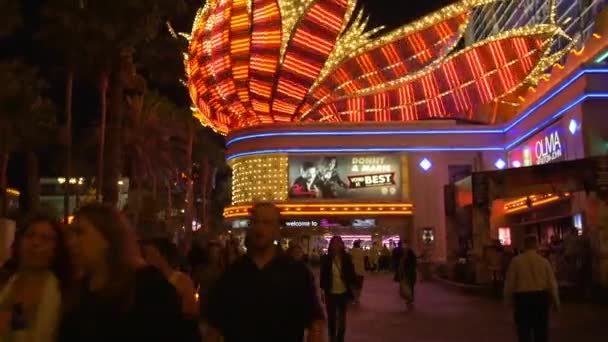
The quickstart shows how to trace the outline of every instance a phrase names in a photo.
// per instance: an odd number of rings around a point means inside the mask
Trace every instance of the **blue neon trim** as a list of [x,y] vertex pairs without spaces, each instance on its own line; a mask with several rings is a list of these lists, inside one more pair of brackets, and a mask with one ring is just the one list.
[[358,153],[381,152],[423,152],[468,151],[504,151],[504,147],[402,147],[395,147],[393,148],[320,148],[300,149],[296,148],[276,149],[268,149],[237,153],[228,157],[227,161],[240,157],[243,157],[262,154],[269,154],[286,153],[290,154],[315,153]]
[[226,143],[226,147],[239,141],[265,137],[288,136],[360,136],[391,135],[419,135],[442,134],[494,134],[504,132],[500,129],[481,129],[479,130],[398,130],[368,131],[314,131],[292,132],[274,132],[254,134],[233,138]]
[[357,136],[370,135],[416,135],[439,134],[487,134],[506,133],[541,107],[560,93],[566,88],[576,81],[585,74],[602,73],[608,73],[608,69],[604,68],[595,68],[591,69],[585,69],[581,70],[555,90],[533,106],[527,110],[514,121],[503,128],[494,129],[466,130],[422,130],[418,131],[414,130],[396,130],[374,131],[319,131],[297,132],[271,132],[245,135],[234,138],[226,142],[226,147],[234,143],[245,140],[267,137],[288,136],[340,136],[353,135]]
[[[417,152],[474,151],[507,151],[522,141],[528,138],[542,129],[587,99],[600,98],[608,98],[608,92],[606,93],[591,93],[583,95],[574,100],[550,117],[542,122],[534,128],[503,147],[410,147],[368,148],[307,148],[265,149],[239,153],[227,157],[227,161],[240,157],[263,154],[290,153],[358,153],[381,152]],[[315,132],[304,132],[310,135]],[[415,133],[411,131],[400,131],[405,133],[408,132]],[[294,132],[282,132],[285,133],[296,133]]]
[[570,110],[584,101],[589,98],[608,98],[608,93],[590,93],[581,96],[571,102],[556,113],[526,133],[520,136],[509,144],[506,145],[504,149],[508,150],[527,138],[541,130],[554,121],[565,114]]

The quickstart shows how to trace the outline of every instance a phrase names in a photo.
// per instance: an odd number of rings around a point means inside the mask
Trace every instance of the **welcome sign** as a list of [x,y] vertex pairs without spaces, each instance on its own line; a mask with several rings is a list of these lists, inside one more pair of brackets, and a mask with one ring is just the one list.
[[509,163],[511,167],[541,165],[566,160],[566,148],[564,138],[564,130],[560,123],[551,126],[542,131],[509,152]]

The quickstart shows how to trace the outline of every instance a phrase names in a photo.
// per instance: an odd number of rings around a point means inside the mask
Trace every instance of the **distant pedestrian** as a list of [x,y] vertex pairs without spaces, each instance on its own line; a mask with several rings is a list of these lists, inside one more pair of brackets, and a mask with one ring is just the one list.
[[333,236],[329,243],[328,254],[321,263],[320,285],[325,295],[325,301],[327,310],[328,328],[330,342],[343,342],[345,338],[347,303],[353,299],[353,288],[356,282],[356,276],[354,266],[350,257],[346,252],[344,243],[340,236]]
[[286,252],[287,256],[298,262],[305,262],[304,250],[303,249],[299,244],[292,243],[289,247]]
[[525,252],[514,258],[508,270],[505,284],[504,293],[505,301],[512,302],[514,309],[514,315],[519,342],[548,342],[548,330],[549,308],[552,302],[557,310],[560,305],[557,282],[551,264],[537,252],[538,244],[535,236],[527,236],[524,242]]
[[209,328],[206,335],[206,342],[233,342],[268,341],[302,341],[308,329],[308,341],[321,341],[324,317],[317,293],[313,274],[304,263],[294,261],[285,255],[275,243],[280,238],[280,213],[278,208],[270,203],[257,203],[251,211],[251,225],[246,240],[247,254],[234,262],[226,271],[212,289],[209,298],[207,314]]
[[408,309],[413,308],[415,295],[415,286],[417,279],[417,257],[412,249],[407,243],[403,242],[403,255],[400,262],[398,272],[397,274],[400,287],[400,292],[401,296],[406,302]]
[[399,240],[396,247],[393,249],[392,254],[392,266],[391,266],[394,272],[394,280],[398,282],[398,272],[400,263],[403,256],[404,251],[403,248],[403,241]]
[[356,282],[354,288],[354,303],[357,304],[359,303],[363,287],[364,282],[365,270],[365,263],[364,252],[361,247],[361,240],[354,241],[353,248],[351,254],[353,264],[356,277]]

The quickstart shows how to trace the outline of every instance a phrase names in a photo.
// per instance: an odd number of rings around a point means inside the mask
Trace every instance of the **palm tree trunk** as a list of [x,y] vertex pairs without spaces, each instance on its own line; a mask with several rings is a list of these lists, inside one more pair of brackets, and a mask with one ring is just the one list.
[[107,105],[108,74],[106,71],[103,71],[100,78],[100,83],[99,88],[100,94],[100,129],[98,157],[97,169],[96,192],[96,197],[97,201],[102,201],[102,192],[104,164],[105,141],[106,127]]
[[132,189],[132,193],[134,194],[133,198],[135,202],[133,209],[134,214],[133,219],[133,223],[136,230],[139,231],[139,226],[140,216],[142,205],[142,189],[140,180],[143,178],[137,176],[138,174],[137,172],[138,170],[133,161],[132,163],[132,172],[133,178],[130,183]]
[[37,212],[40,208],[40,187],[39,164],[39,160],[37,155],[35,151],[30,150],[27,154],[26,166],[27,172],[27,199],[29,210],[33,212]]
[[211,166],[208,158],[204,158],[201,163],[201,205],[200,216],[199,221],[201,225],[201,228],[209,229],[209,197],[210,179],[212,174],[211,170]]
[[107,125],[106,129],[107,137],[106,145],[104,147],[105,160],[103,165],[104,171],[102,187],[102,192],[103,202],[110,204],[115,206],[118,202],[119,193],[118,184],[122,169],[122,141],[123,122],[125,109],[124,104],[125,99],[124,95],[128,80],[131,76],[132,70],[134,67],[131,60],[126,56],[122,56],[119,62],[110,75],[109,81],[110,81],[109,111],[107,114]]
[[66,109],[66,143],[65,170],[64,197],[64,207],[63,214],[64,222],[68,223],[68,218],[70,214],[70,186],[71,188],[70,180],[72,177],[71,171],[72,165],[71,166],[72,142],[72,97],[74,73],[73,69],[69,68],[67,76],[66,85],[65,111]]
[[152,178],[152,197],[155,202],[158,198],[158,176],[154,173],[153,172],[151,176]]
[[8,177],[7,173],[10,155],[7,148],[3,147],[2,153],[0,157],[1,158],[0,163],[0,202],[1,200],[0,207],[1,205],[0,212],[0,217],[7,217],[8,203],[7,187],[8,183],[7,178]]
[[173,206],[172,199],[172,188],[171,179],[169,178],[167,182],[167,207],[166,219],[168,220],[171,218],[172,214],[172,209],[173,211],[172,204]]
[[195,213],[194,200],[194,194],[193,167],[192,169],[193,161],[193,154],[194,132],[194,127],[191,122],[188,125],[188,136],[186,156],[187,174],[187,182],[185,206],[185,237],[184,246],[190,246],[192,235],[192,224]]

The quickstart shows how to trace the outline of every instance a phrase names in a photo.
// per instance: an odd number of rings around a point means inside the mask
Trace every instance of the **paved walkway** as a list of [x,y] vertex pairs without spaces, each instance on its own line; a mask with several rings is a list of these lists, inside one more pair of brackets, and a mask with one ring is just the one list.
[[[515,342],[512,315],[500,301],[463,294],[457,290],[453,290],[436,283],[419,283],[416,291],[417,301],[415,310],[407,312],[397,293],[396,285],[388,275],[376,275],[367,277],[360,305],[351,307],[348,316],[346,341],[351,342],[467,342]],[[551,322],[551,342],[577,342],[608,341],[608,308],[581,304],[573,304],[565,303],[561,312],[553,315]]]

